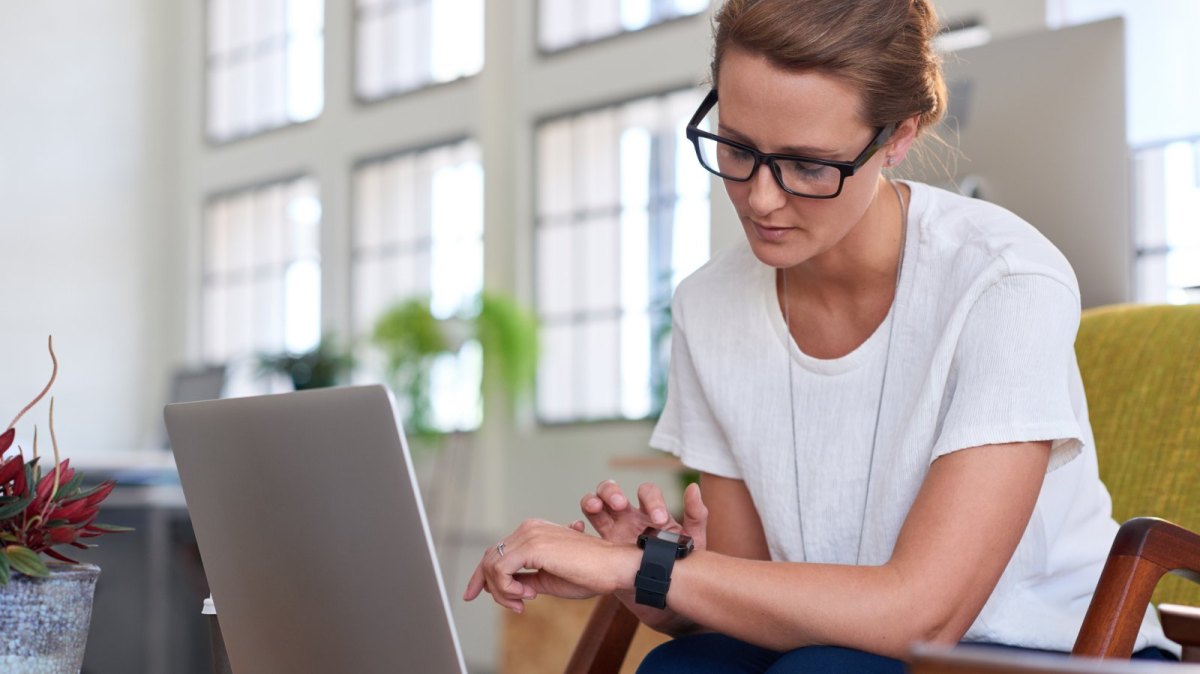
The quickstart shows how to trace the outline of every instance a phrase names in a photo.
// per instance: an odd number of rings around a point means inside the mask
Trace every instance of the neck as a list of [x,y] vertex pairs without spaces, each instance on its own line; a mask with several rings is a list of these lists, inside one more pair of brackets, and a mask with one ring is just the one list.
[[814,301],[824,305],[851,305],[872,301],[884,293],[890,298],[895,288],[902,242],[902,205],[898,202],[895,190],[888,180],[881,177],[872,200],[862,218],[836,246],[796,266],[781,271],[788,276],[788,293],[798,301]]

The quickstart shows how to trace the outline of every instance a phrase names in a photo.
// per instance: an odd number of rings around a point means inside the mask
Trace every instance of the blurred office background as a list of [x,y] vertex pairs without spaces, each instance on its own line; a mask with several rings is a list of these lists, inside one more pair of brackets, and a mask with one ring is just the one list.
[[[454,466],[453,518],[438,540],[451,596],[456,598],[480,551],[525,517],[574,520],[579,497],[602,479],[672,481],[673,471],[643,459],[662,385],[661,324],[673,285],[719,249],[743,237],[720,184],[699,168],[681,130],[705,91],[712,8],[706,0],[359,0],[17,0],[0,5],[0,413],[16,413],[49,374],[44,338],[53,333],[60,361],[56,427],[62,449],[77,463],[129,478],[106,518],[140,527],[125,539],[105,538],[95,559],[105,566],[89,657],[91,671],[202,672],[204,636],[198,614],[205,583],[163,442],[161,408],[180,369],[223,364],[225,396],[284,390],[286,385],[257,371],[258,353],[311,350],[325,333],[356,349],[359,383],[383,376],[367,338],[379,313],[400,299],[423,298],[436,316],[449,316],[484,289],[517,300],[539,317],[541,352],[534,394],[525,402],[472,397],[481,365],[469,347],[436,367],[432,398],[435,423],[470,436],[469,457]],[[1086,303],[1200,301],[1200,51],[1200,6],[1192,0],[941,0],[948,52],[981,56],[947,59],[969,82],[955,91],[1020,90],[1031,70],[983,67],[987,47],[1025,36],[1122,15],[1115,41],[1097,51],[1095,83],[1108,107],[1074,121],[1098,125],[1105,137],[1066,134],[1054,110],[1073,110],[1072,87],[1008,114],[1012,134],[1044,133],[1072,144],[1053,156],[968,153],[958,181],[1043,226],[1079,270]],[[493,605],[452,603],[471,671],[497,670],[502,617]],[[1039,222],[1033,217],[1045,202],[1078,214],[1102,197],[1104,227],[1086,221]],[[1098,165],[1107,181],[1094,195],[1064,176]],[[1002,175],[1031,176],[1032,186],[1008,187]],[[964,144],[971,134],[967,109],[959,106]]]

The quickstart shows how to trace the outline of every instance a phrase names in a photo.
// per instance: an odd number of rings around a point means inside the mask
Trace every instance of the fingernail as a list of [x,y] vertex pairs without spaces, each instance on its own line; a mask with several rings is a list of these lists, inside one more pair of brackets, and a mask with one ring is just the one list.
[[614,507],[620,508],[625,506],[627,502],[625,498],[621,495],[615,495],[612,499],[612,503]]
[[652,517],[653,521],[658,524],[661,524],[666,522],[668,518],[665,510],[661,508],[653,510]]
[[599,508],[603,505],[599,498],[593,498],[588,501],[588,506],[591,508]]

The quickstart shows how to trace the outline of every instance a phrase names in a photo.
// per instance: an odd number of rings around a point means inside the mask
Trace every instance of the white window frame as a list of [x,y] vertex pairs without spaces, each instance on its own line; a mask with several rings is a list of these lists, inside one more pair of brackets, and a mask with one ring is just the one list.
[[[351,177],[354,207],[351,229],[351,323],[357,340],[368,340],[379,314],[395,303],[416,298],[429,298],[431,313],[438,318],[451,318],[463,310],[466,303],[483,291],[483,182],[482,151],[477,142],[467,136],[379,155],[357,162]],[[434,429],[442,432],[475,430],[482,421],[482,401],[479,394],[482,362],[478,344],[468,341],[453,355],[440,357],[434,365],[431,398]],[[372,318],[363,314],[364,290],[371,282],[364,280],[365,264],[379,262],[377,273],[386,273],[390,262],[398,272],[404,259],[417,262],[417,269],[428,269],[427,288],[418,281],[408,292],[401,288],[366,302],[375,305]],[[444,170],[462,172],[446,179],[478,180],[478,212],[474,212],[472,199],[438,201],[437,172]],[[365,365],[367,380],[378,380],[384,368],[377,354],[370,354]],[[477,218],[478,230],[469,224],[463,231],[438,230],[439,220],[451,226]],[[407,227],[414,237],[386,239],[383,231],[400,227]],[[414,180],[392,194],[381,181],[388,180],[390,172],[393,183]],[[406,225],[387,218],[396,215],[399,208],[415,221]],[[448,155],[458,160],[440,167],[428,165],[441,155]],[[439,285],[438,264],[449,272]],[[367,200],[380,202],[375,210],[363,206]],[[452,211],[438,213],[439,205]]]
[[[431,87],[473,77],[484,67],[484,0],[354,0],[354,89],[357,100],[366,103],[378,102]],[[414,42],[416,58],[387,57],[387,53]]]
[[[535,127],[536,187],[534,240],[535,304],[540,324],[542,352],[535,395],[537,417],[542,424],[654,418],[661,409],[665,387],[665,365],[671,293],[681,279],[707,260],[710,250],[711,178],[696,160],[694,150],[682,131],[705,92],[689,85],[542,119]],[[610,130],[620,146],[613,158],[606,194],[597,197],[589,180],[577,178],[579,167],[593,168],[608,159],[592,157],[582,161],[574,145],[593,143]],[[595,296],[599,283],[587,261],[607,249],[620,266],[610,274],[615,286],[599,299]],[[641,151],[673,158],[647,166],[646,182],[632,180],[619,164]],[[616,400],[590,400],[604,393],[596,384],[610,355],[614,370]],[[551,155],[542,144],[546,135],[570,133],[571,150]],[[569,237],[572,254],[547,254],[546,249],[555,248],[552,238]],[[694,240],[676,245],[677,219],[684,219]],[[570,175],[571,185],[565,191],[551,182],[554,175]],[[645,276],[628,275],[621,269],[627,265],[645,268]],[[615,354],[591,352],[597,343],[617,348]],[[601,334],[615,320],[617,338],[610,340]],[[646,126],[622,123],[657,116]],[[609,115],[614,126],[605,132],[603,115]],[[571,383],[564,388],[554,383],[565,378]],[[590,124],[596,136],[583,138]],[[659,172],[668,168],[670,182]],[[629,234],[646,237],[643,244]],[[575,199],[564,211],[562,203]]]
[[[319,118],[324,108],[324,64],[325,0],[204,0],[205,48],[204,56],[205,138],[213,144],[229,143]],[[274,23],[271,33],[255,32],[257,24]],[[232,107],[238,104],[244,108],[237,114]]]
[[[231,376],[227,391],[231,395],[267,392],[275,388],[275,382],[259,378],[257,356],[265,354],[298,353],[315,347],[321,335],[321,213],[319,186],[311,176],[300,174],[214,193],[206,200],[202,224],[199,341],[202,358],[209,363],[226,363]],[[230,337],[238,320],[247,322],[239,337]],[[260,250],[264,242],[275,248],[264,254]],[[281,211],[273,210],[270,200],[275,200]],[[248,224],[250,231],[237,229]],[[217,247],[226,249],[218,256]],[[244,304],[240,311],[233,304]],[[239,320],[234,313],[244,314]]]
[[[708,12],[712,0],[536,0],[536,41],[539,52],[545,55],[555,54],[602,41],[687,19]],[[554,22],[560,27],[571,24],[575,34],[568,36],[555,33]]]

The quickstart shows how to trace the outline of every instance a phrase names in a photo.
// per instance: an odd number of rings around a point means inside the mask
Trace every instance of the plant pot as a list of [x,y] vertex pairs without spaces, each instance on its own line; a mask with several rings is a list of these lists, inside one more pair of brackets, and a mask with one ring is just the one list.
[[101,569],[94,565],[49,564],[50,576],[44,579],[13,573],[7,586],[0,587],[0,671],[9,674],[60,674],[64,672],[79,672],[82,666],[91,616],[95,584]]

